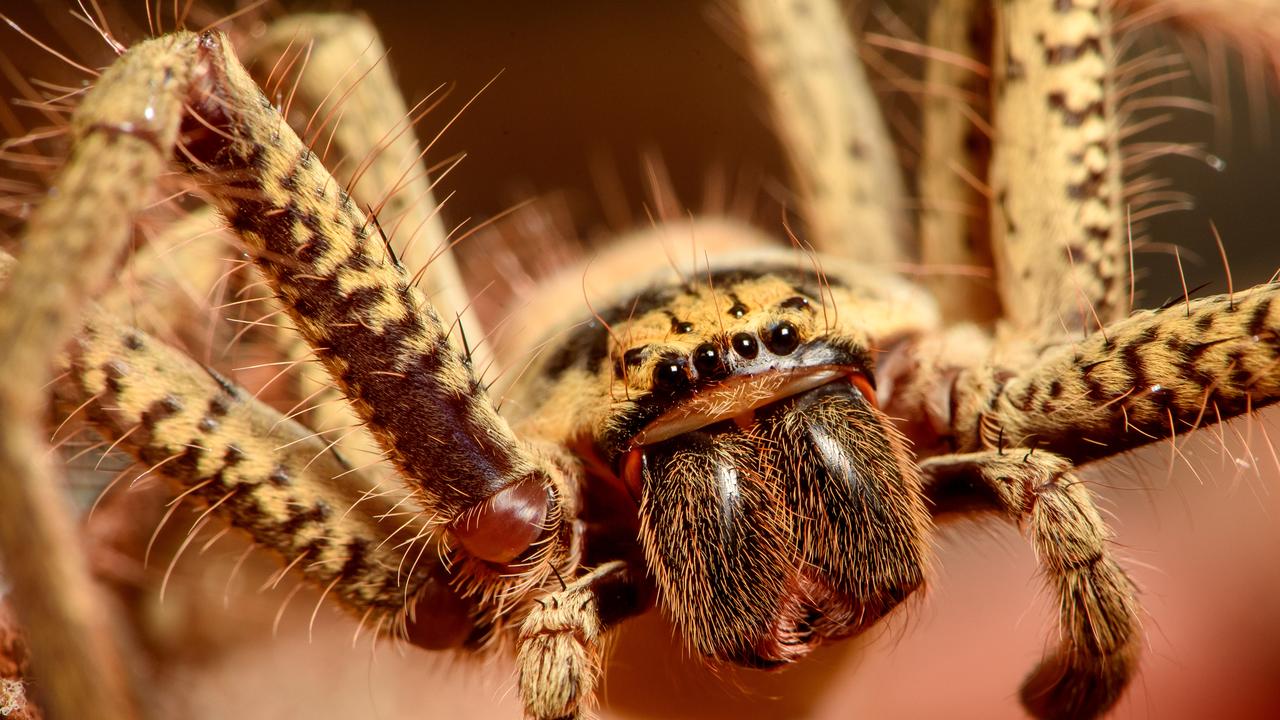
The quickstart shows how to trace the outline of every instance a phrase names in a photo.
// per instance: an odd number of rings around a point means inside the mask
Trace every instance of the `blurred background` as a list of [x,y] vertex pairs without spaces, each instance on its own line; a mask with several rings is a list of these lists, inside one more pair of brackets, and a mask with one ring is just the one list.
[[[485,220],[528,198],[541,198],[558,224],[554,232],[587,249],[625,226],[646,226],[652,173],[692,212],[726,205],[777,233],[790,179],[748,65],[721,28],[730,11],[722,2],[564,2],[550,3],[271,3],[250,13],[258,18],[316,9],[362,11],[381,29],[406,97],[413,102],[443,83],[452,88],[448,101],[417,128],[425,142],[483,85],[498,78],[444,135],[427,161],[468,154],[436,193],[457,192],[446,207],[447,225]],[[1278,431],[1271,420],[1240,423],[1199,433],[1174,453],[1166,443],[1088,469],[1117,533],[1116,542],[1143,591],[1149,645],[1139,678],[1115,714],[1119,718],[1280,717],[1280,468],[1263,430]],[[717,677],[683,652],[660,618],[649,616],[622,631],[605,678],[605,717],[803,718],[1021,717],[1015,690],[1053,633],[1051,603],[1042,595],[1031,551],[1014,530],[994,522],[965,524],[940,533],[932,588],[878,635],[827,650],[786,673],[729,672]],[[1141,139],[1197,143],[1221,163],[1174,154],[1152,168],[1196,200],[1194,208],[1153,217],[1147,229],[1154,251],[1139,254],[1140,305],[1156,305],[1182,292],[1168,244],[1182,246],[1188,287],[1210,282],[1204,293],[1226,291],[1209,221],[1214,221],[1227,248],[1237,289],[1267,280],[1280,264],[1274,233],[1280,221],[1276,79],[1257,60],[1214,51],[1218,43],[1147,29],[1134,40],[1134,53],[1157,47],[1188,51],[1189,76],[1151,90],[1208,101],[1214,113],[1186,111]],[[297,601],[270,643],[260,634],[172,671],[183,717],[518,717],[507,662],[452,664],[416,651],[350,649],[352,622],[327,612],[311,641],[306,630],[310,603]],[[93,68],[107,63],[111,54],[99,38],[72,17],[66,2],[0,0],[3,13],[59,51]],[[29,78],[76,84],[84,77],[10,30],[0,27],[0,97],[20,97]],[[851,11],[854,25],[879,34],[923,32],[920,7],[863,3]],[[143,3],[102,2],[117,37],[128,43],[148,35]],[[897,133],[911,138],[914,101],[883,78],[879,83]],[[41,124],[29,109],[10,103],[0,109],[0,125],[11,138]],[[210,606],[200,618],[214,627],[245,621],[246,609]],[[872,50],[875,61],[912,73],[918,64],[908,54]],[[187,25],[196,28],[230,10],[226,4],[202,4]],[[464,264],[483,266],[486,238],[460,247]],[[173,9],[164,8],[164,27],[173,27]]]

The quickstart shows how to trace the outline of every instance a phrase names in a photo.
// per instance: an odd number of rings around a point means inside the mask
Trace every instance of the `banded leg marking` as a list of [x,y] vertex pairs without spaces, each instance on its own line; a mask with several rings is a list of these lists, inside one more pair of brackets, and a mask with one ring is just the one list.
[[878,103],[858,57],[856,45],[843,12],[834,0],[742,0],[739,5],[749,51],[764,85],[773,116],[799,185],[801,209],[815,248],[871,265],[892,265],[908,257],[901,171]]
[[82,306],[105,285],[112,267],[130,235],[134,216],[150,198],[152,185],[167,163],[177,137],[184,100],[196,69],[196,36],[178,33],[136,45],[104,72],[71,119],[73,150],[42,204],[29,219],[20,242],[24,254],[0,298],[0,418],[0,503],[6,516],[0,522],[0,550],[13,583],[12,602],[22,622],[40,640],[32,646],[33,669],[41,679],[41,698],[51,716],[70,718],[135,718],[136,706],[108,618],[101,612],[74,529],[71,512],[39,431],[47,404],[45,386],[55,353],[72,334]]
[[390,457],[415,486],[426,508],[447,521],[498,497],[501,501],[484,506],[502,518],[465,534],[455,525],[454,532],[473,555],[504,563],[523,553],[541,534],[554,497],[563,495],[562,470],[523,445],[494,409],[465,357],[448,344],[445,326],[379,238],[372,223],[298,139],[228,51],[222,35],[201,36],[201,59],[213,68],[202,79],[193,107],[196,114],[185,126],[187,165],[253,252],[302,333]]
[[1120,318],[1126,310],[1128,267],[1124,204],[1112,73],[1114,65],[1109,4],[1104,0],[1002,0],[997,4],[992,87],[995,137],[990,173],[990,223],[1000,297],[1011,332],[1050,337],[1081,333]]
[[935,502],[935,512],[987,506],[997,510],[1026,530],[1048,583],[1059,600],[1059,645],[1023,683],[1022,703],[1037,717],[1071,719],[1098,717],[1107,711],[1121,696],[1137,667],[1141,636],[1135,587],[1107,550],[1110,534],[1083,482],[1074,473],[1071,463],[1061,456],[1014,447],[1001,452],[994,451],[938,457],[922,463],[927,495]]

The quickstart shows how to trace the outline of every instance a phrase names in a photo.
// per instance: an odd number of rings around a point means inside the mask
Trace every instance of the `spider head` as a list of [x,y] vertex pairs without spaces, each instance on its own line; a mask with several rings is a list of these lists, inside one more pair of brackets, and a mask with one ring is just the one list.
[[616,336],[635,340],[613,352],[615,383],[625,384],[627,399],[616,402],[597,442],[638,508],[640,545],[663,607],[695,649],[712,658],[755,667],[772,667],[800,658],[822,642],[856,634],[884,616],[923,583],[929,521],[915,467],[900,435],[876,405],[873,368],[864,338],[825,319],[818,289],[806,292],[794,280],[761,272],[722,278],[705,290],[686,291],[659,308],[615,329]]

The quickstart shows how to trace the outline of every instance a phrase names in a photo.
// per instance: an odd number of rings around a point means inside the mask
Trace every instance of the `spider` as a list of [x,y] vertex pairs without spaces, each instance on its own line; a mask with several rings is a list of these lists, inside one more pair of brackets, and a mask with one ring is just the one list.
[[[332,134],[350,161],[340,183],[325,170],[322,132],[361,102],[335,87],[378,83],[349,52],[319,90],[264,97],[218,34],[172,34],[132,49],[100,80],[70,125],[78,143],[59,188],[27,223],[23,257],[60,257],[81,247],[85,256],[67,267],[22,260],[9,284],[6,319],[16,338],[5,377],[28,378],[81,323],[54,390],[56,406],[76,411],[150,470],[179,481],[185,493],[271,549],[372,629],[428,647],[515,645],[526,712],[532,717],[568,717],[590,710],[604,635],[623,620],[657,604],[694,651],[720,663],[772,668],[798,661],[819,645],[866,631],[918,592],[926,577],[931,527],[954,516],[992,511],[1024,525],[1061,606],[1062,638],[1024,688],[1023,701],[1037,715],[1077,717],[1104,713],[1124,691],[1140,649],[1136,592],[1107,545],[1108,532],[1074,466],[1266,405],[1276,392],[1270,285],[1133,312],[1126,291],[1130,276],[1105,59],[1111,55],[1101,13],[1069,3],[1008,3],[993,67],[996,133],[989,172],[995,284],[935,282],[932,295],[897,274],[906,230],[893,208],[889,140],[867,128],[868,95],[844,95],[858,73],[834,8],[815,3],[744,3],[742,23],[780,112],[776,121],[796,164],[800,231],[790,249],[739,225],[708,220],[670,221],[538,286],[498,352],[467,338],[466,303],[445,253],[423,255],[396,227],[430,226],[401,162],[374,169],[353,140]],[[115,251],[94,245],[128,227],[129,209],[167,162],[180,166],[222,213],[320,360],[411,488],[402,495],[366,463],[351,462],[359,437],[314,436],[278,411],[98,306],[78,317],[79,287],[98,287]],[[303,58],[298,34],[340,38],[301,44],[313,69],[351,26],[350,21],[276,27],[277,52],[264,81]],[[965,226],[925,213],[924,264],[983,262]],[[5,389],[4,415],[36,425],[42,393],[28,381]],[[277,110],[312,92],[317,111],[303,115],[300,141]],[[5,456],[10,477],[42,477],[30,449]],[[613,278],[608,295],[579,303],[584,274]],[[494,389],[483,378],[488,354],[516,367]],[[58,699],[79,703],[111,688],[102,681]],[[123,181],[106,185],[75,173],[90,164]],[[361,199],[361,174],[384,176],[369,200]],[[664,243],[697,248],[688,262],[660,251]],[[16,602],[39,587],[17,572]],[[390,130],[375,142],[392,149],[407,135]],[[1068,160],[1040,164],[1029,146]],[[1036,202],[1055,186],[1066,190],[1047,206]],[[420,268],[434,305],[415,289]],[[499,416],[490,398],[508,399]]]

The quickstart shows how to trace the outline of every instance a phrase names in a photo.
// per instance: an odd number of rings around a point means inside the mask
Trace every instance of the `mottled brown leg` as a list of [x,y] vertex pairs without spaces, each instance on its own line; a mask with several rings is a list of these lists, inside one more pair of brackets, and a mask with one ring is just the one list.
[[943,448],[964,453],[1017,444],[1061,454],[1079,465],[1160,440],[1182,436],[1197,428],[1249,413],[1280,400],[1280,284],[1268,284],[1229,294],[1176,302],[1159,309],[1138,311],[1079,342],[1038,345],[1029,342],[993,344],[973,327],[960,326],[901,349],[882,364],[881,380],[886,382],[885,408],[892,416],[917,419],[907,432],[925,455]]
[[1246,414],[1280,399],[1280,285],[1272,284],[1230,294],[1177,303],[1161,309],[1139,312],[1078,343],[1043,350],[1025,367],[1005,377],[985,376],[989,389],[968,419],[973,423],[958,434],[973,449],[996,446],[1001,436],[1006,444],[1028,445],[1067,455],[1079,464],[1165,438],[1182,436],[1199,427]]
[[[386,245],[377,228],[291,130],[229,52],[221,34],[202,35],[199,61],[208,68],[192,100],[193,115],[184,126],[187,167],[253,253],[301,333],[395,464],[412,483],[426,510],[449,524],[453,535],[473,557],[505,564],[524,555],[540,537],[551,531],[554,541],[543,545],[554,559],[563,559],[567,538],[554,534],[560,503],[573,503],[574,486],[561,465],[521,441],[494,409],[465,356],[447,342],[447,328]],[[545,562],[531,565],[545,573]]]
[[996,275],[1006,328],[1011,336],[1044,338],[1074,336],[1120,318],[1127,309],[1128,254],[1118,121],[1115,104],[1111,10],[1109,2],[1063,2],[1059,0],[1002,0],[996,2],[991,85],[993,102],[993,144],[989,178],[990,227]]
[[1135,587],[1107,550],[1110,534],[1087,489],[1067,459],[1057,455],[1020,448],[1010,449],[939,457],[922,463],[927,496],[933,501],[936,515],[987,508],[1000,512],[1024,528],[1059,603],[1059,645],[1026,680],[1022,689],[1022,702],[1038,718],[1087,718],[1101,715],[1114,705],[1126,688],[1137,665],[1141,636]]
[[602,665],[601,647],[606,631],[619,621],[644,610],[648,600],[640,594],[625,563],[615,561],[607,563],[572,581],[559,591],[549,593],[538,599],[520,627],[517,661],[520,676],[519,683],[527,717],[533,720],[553,720],[585,717],[596,704],[595,689]]
[[1001,314],[994,280],[987,271],[993,266],[987,208],[977,186],[987,177],[991,141],[984,126],[990,123],[989,82],[981,71],[990,58],[992,7],[988,0],[940,0],[931,4],[927,43],[935,52],[926,53],[924,86],[928,89],[921,105],[922,145],[917,177],[922,205],[920,216],[920,256],[924,282],[929,286],[947,322],[975,321],[990,326]]
[[107,283],[111,269],[130,235],[134,216],[150,198],[150,190],[173,150],[186,93],[194,73],[196,37],[178,33],[134,46],[100,77],[70,121],[73,150],[41,205],[28,220],[20,242],[23,259],[0,295],[0,474],[0,550],[13,585],[11,601],[24,626],[33,633],[32,658],[35,673],[41,677],[40,696],[51,716],[67,718],[135,718],[136,704],[109,620],[95,600],[85,561],[76,539],[71,512],[39,430],[49,401],[44,389],[54,356],[74,331],[82,306]]
[[[424,167],[416,130],[446,123],[434,115],[418,124],[444,97],[429,97],[411,110],[406,107],[393,71],[393,59],[412,61],[412,55],[389,54],[372,23],[360,14],[298,14],[275,20],[241,57],[260,83],[281,67],[295,66],[299,77],[282,77],[275,82],[289,89],[286,118],[303,139],[322,153],[322,162],[362,208],[372,208],[397,259],[413,275],[446,326],[452,326],[448,338],[455,350],[464,352],[481,375],[499,376],[501,368],[491,365],[490,343],[481,343],[486,334],[468,309],[470,298],[452,252],[440,209],[431,190],[432,180]],[[372,436],[361,426],[341,392],[317,363],[304,363],[295,369],[299,398],[310,398],[306,424],[323,431],[346,428],[338,437],[332,437],[349,457],[373,458],[381,453]],[[291,329],[273,333],[285,358],[308,358],[312,353],[304,339]],[[306,62],[290,63],[303,54]]]
[[275,551],[325,593],[360,615],[368,613],[385,628],[399,627],[404,610],[443,569],[426,523],[396,487],[382,487],[331,451],[326,441],[164,343],[122,324],[98,308],[91,308],[70,352],[67,377],[55,390],[61,405],[80,410],[94,428],[153,472],[179,481],[183,494],[211,507],[210,511],[249,533],[258,545]]
[[888,130],[840,3],[829,0],[740,0],[739,7],[746,49],[760,76],[779,135],[796,177],[799,212],[806,222],[808,239],[816,249],[871,265],[893,265],[909,258],[901,172]]
[[[445,323],[463,325],[473,366],[484,369],[489,363],[488,343],[475,347],[485,335],[468,308],[470,297],[452,252],[447,251],[450,241],[422,159],[415,125],[441,98],[408,109],[397,85],[392,58],[369,19],[353,14],[300,14],[274,21],[249,52],[255,59],[250,67],[259,76],[267,76],[291,48],[295,54],[306,50],[307,60],[291,93],[290,121],[305,134],[303,140],[316,146],[316,140],[332,135],[332,146],[324,162],[364,208],[373,206],[401,263],[422,277],[418,282]],[[464,350],[463,333],[455,329],[449,339],[456,349]],[[415,57],[401,49],[393,55],[401,62],[413,62]],[[425,127],[445,124],[433,116]]]

